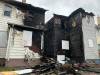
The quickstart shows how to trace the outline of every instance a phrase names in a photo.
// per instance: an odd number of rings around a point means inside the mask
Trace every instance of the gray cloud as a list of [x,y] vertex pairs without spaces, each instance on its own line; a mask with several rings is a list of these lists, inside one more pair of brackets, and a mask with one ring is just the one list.
[[86,11],[95,13],[95,15],[100,15],[100,8],[99,10],[100,4],[100,0],[27,0],[27,2],[35,6],[41,7],[46,9],[49,10],[46,14],[46,20],[47,22],[48,18],[49,20],[53,13],[54,13],[62,15],[66,15],[67,16],[76,9],[80,7],[84,8]]

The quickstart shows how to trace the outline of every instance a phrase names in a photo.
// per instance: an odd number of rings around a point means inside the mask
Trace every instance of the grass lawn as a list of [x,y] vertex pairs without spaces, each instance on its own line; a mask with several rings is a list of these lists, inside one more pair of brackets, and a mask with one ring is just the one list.
[[0,72],[5,71],[14,71],[16,69],[9,67],[0,67]]

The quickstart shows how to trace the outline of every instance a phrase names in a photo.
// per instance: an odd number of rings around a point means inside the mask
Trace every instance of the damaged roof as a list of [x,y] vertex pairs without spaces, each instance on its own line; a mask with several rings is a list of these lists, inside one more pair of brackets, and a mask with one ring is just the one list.
[[54,16],[56,16],[62,19],[68,19],[68,17],[63,15],[54,14]]
[[91,11],[90,13],[86,12],[83,8],[78,8],[78,9],[71,13],[71,16],[70,14],[69,18],[81,12],[82,13],[87,15],[94,16],[94,15]]
[[54,20],[55,17],[57,17],[63,20],[67,20],[68,18],[68,17],[63,15],[53,14],[53,16],[46,24]]
[[44,13],[46,10],[42,8],[33,6],[33,5],[26,3],[21,2],[14,0],[0,0],[2,1],[15,6],[19,9],[24,10],[31,10],[40,11]]
[[72,17],[79,13],[86,14],[87,15],[94,16],[94,15],[91,11],[90,13],[86,12],[83,8],[78,8],[78,9],[74,11],[68,16],[61,15],[55,14],[54,15],[47,23],[52,21],[54,18],[54,17],[58,17],[63,20],[68,20]]

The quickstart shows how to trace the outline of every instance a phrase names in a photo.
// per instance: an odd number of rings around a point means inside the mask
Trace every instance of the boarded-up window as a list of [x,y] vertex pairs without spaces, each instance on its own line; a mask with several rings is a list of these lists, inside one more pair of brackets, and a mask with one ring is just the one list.
[[62,49],[69,50],[69,41],[63,40],[62,41]]
[[24,45],[25,46],[32,46],[32,32],[30,31],[25,31],[24,29],[23,33]]
[[94,47],[93,40],[92,39],[88,39],[89,48],[90,47]]
[[65,60],[64,62],[65,58],[65,55],[57,55],[57,61],[62,64],[65,64]]
[[1,32],[0,30],[0,48],[6,48],[7,46],[7,32],[5,31],[6,32]]

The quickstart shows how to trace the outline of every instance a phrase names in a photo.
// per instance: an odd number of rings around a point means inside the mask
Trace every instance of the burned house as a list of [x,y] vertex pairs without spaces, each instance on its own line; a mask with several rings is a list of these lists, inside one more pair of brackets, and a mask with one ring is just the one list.
[[69,17],[70,33],[70,45],[71,55],[71,59],[76,61],[79,62],[83,62],[85,58],[84,57],[84,43],[83,45],[84,41],[83,38],[84,34],[83,36],[82,24],[82,20],[83,16],[82,17],[83,13],[85,16],[86,14],[84,10],[80,8],[80,9],[77,10],[72,13]]
[[76,10],[71,14],[71,15],[67,17],[57,15],[53,15],[55,16],[50,20],[47,22],[47,26],[48,30],[46,33],[48,33],[44,36],[46,37],[45,40],[46,43],[45,48],[46,46],[45,51],[47,53],[44,53],[48,55],[46,56],[55,57],[56,57],[60,50],[60,54],[62,51],[62,47],[60,46],[62,46],[61,42],[62,44],[61,40],[65,40],[69,41],[69,51],[66,51],[68,52],[64,54],[67,54],[67,57],[70,57],[72,61],[73,60],[77,62],[84,62],[84,60],[93,59],[98,59],[98,54],[96,40],[96,33],[94,19],[94,15],[93,13],[89,13],[84,10],[85,9],[80,8]]
[[[0,60],[0,65],[11,66],[27,66],[31,65],[31,63],[34,63],[34,61],[32,62],[31,59],[36,59],[40,58],[41,49],[43,49],[43,41],[45,26],[44,28],[44,23],[45,9],[33,6],[30,4],[24,3],[26,2],[21,2],[13,0],[1,0],[0,3]],[[37,61],[35,62],[36,64],[37,62]],[[23,1],[25,0],[21,0]]]
[[[75,55],[77,61],[80,62],[84,59],[85,60],[89,60],[89,59],[91,60],[98,59],[99,55],[98,57],[98,53],[96,41],[96,31],[95,27],[94,14],[91,12],[89,13],[84,10],[85,9],[80,8],[78,9],[71,14],[70,16],[70,20],[72,21],[71,25],[72,27],[70,32],[71,36],[70,36],[72,40],[71,43],[73,43],[73,46],[72,48],[75,48],[71,51],[73,51],[72,53],[72,57],[75,53],[76,57]],[[80,43],[78,40],[79,40],[80,37]],[[77,40],[77,41],[78,42],[74,41]],[[76,45],[75,43],[73,42],[76,42]],[[78,37],[75,37],[76,36]],[[77,56],[78,55],[80,56]]]
[[45,36],[44,43],[45,41],[44,46],[44,52],[47,57],[51,57],[56,58],[57,56],[55,55],[60,54],[65,54],[64,50],[62,48],[62,40],[68,40],[69,42],[69,32],[70,28],[68,24],[68,18],[69,17],[65,16],[54,14],[53,18],[52,18],[48,21],[46,25],[47,25],[47,31],[45,32]]

